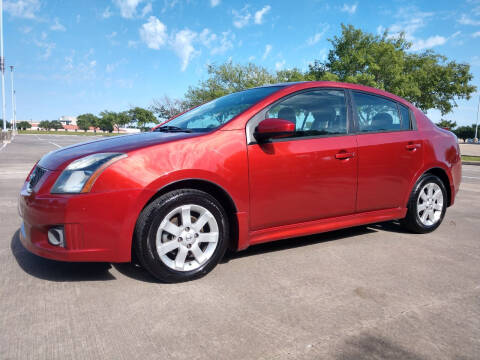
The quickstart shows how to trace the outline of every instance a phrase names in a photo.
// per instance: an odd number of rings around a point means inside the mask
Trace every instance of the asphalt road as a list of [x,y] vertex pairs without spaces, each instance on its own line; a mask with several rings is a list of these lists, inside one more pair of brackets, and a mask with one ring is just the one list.
[[0,359],[353,359],[480,359],[480,166],[464,166],[462,187],[454,207],[450,208],[441,227],[429,235],[414,235],[404,232],[393,222],[260,245],[229,257],[204,279],[182,284],[159,284],[142,269],[129,264],[106,264],[64,263],[47,260],[28,253],[18,241],[17,194],[30,168],[41,155],[58,147],[90,139],[85,137],[19,135],[0,154]]

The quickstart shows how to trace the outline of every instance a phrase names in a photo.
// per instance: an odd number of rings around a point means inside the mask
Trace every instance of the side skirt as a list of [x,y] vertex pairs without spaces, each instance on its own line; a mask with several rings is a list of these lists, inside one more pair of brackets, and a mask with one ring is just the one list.
[[407,208],[394,208],[361,213],[306,222],[275,227],[249,232],[250,241],[250,245],[273,241],[283,239],[308,235],[346,228],[373,223],[391,220],[404,218],[407,212]]

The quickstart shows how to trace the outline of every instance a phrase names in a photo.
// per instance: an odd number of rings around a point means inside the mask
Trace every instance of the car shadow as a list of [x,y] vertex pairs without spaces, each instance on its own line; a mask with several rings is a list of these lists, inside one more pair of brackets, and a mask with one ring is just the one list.
[[350,228],[315,234],[306,236],[275,241],[251,246],[245,250],[237,252],[228,252],[220,263],[226,263],[233,260],[245,257],[258,255],[278,251],[282,251],[292,249],[299,247],[312,245],[360,235],[371,233],[378,231],[376,228],[368,226],[359,226]]
[[50,281],[61,282],[90,281],[96,281],[115,280],[115,277],[108,271],[112,266],[108,263],[92,263],[70,262],[62,262],[43,258],[33,254],[24,248],[19,239],[19,229],[14,234],[11,240],[11,250],[19,266],[28,274],[37,278]]
[[[159,283],[159,281],[147,272],[135,259],[130,263],[124,263],[64,262],[46,259],[31,253],[22,246],[19,237],[19,230],[17,230],[11,240],[11,250],[19,266],[30,275],[45,280],[61,282],[72,281],[93,281],[116,280],[115,276],[108,271],[113,267],[121,274],[132,279],[150,283]],[[394,221],[350,228],[301,237],[275,241],[251,246],[245,250],[237,252],[228,252],[220,262],[224,264],[236,259],[278,251],[282,251],[336,240],[376,232],[380,230],[391,232],[404,233],[399,223]]]
[[335,359],[348,360],[377,359],[392,360],[400,359],[411,360],[421,360],[425,358],[409,349],[404,347],[397,341],[380,336],[378,336],[364,332],[347,338],[336,352]]

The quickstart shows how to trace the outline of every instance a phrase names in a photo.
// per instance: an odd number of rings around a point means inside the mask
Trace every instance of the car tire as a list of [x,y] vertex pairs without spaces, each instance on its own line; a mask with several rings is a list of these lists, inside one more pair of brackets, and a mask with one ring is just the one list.
[[448,201],[446,188],[442,180],[438,177],[432,174],[425,174],[416,183],[410,196],[407,207],[407,216],[400,221],[404,228],[414,233],[428,233],[433,231],[442,223],[446,210]]
[[160,281],[170,283],[187,281],[199,278],[210,272],[223,257],[228,246],[229,227],[227,214],[219,202],[212,196],[202,191],[194,189],[182,189],[169,192],[159,197],[146,206],[138,218],[135,230],[134,248],[138,258],[144,268]]

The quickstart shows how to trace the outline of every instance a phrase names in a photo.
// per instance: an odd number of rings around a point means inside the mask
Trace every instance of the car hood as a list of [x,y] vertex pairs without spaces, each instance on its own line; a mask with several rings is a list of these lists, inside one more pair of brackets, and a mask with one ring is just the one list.
[[81,157],[95,153],[108,152],[118,152],[125,153],[142,148],[182,139],[195,137],[203,134],[200,133],[176,133],[154,132],[120,136],[115,136],[103,139],[77,144],[56,150],[47,154],[39,161],[38,165],[49,170],[56,170],[65,167],[67,163]]

